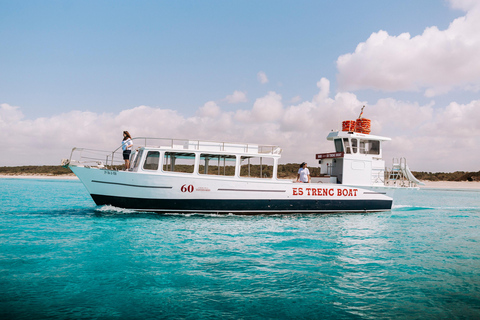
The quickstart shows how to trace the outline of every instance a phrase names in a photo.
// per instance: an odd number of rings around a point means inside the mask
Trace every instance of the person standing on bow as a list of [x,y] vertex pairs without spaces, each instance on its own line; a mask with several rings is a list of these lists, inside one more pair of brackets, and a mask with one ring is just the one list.
[[299,171],[298,169],[297,180],[298,182],[309,183],[310,183],[311,179],[309,170],[307,167],[307,163],[303,162],[300,166]]
[[130,135],[128,131],[123,131],[123,139],[122,144],[123,154],[123,158],[125,162],[125,170],[128,170],[130,166],[130,158],[131,152],[133,148],[133,142]]

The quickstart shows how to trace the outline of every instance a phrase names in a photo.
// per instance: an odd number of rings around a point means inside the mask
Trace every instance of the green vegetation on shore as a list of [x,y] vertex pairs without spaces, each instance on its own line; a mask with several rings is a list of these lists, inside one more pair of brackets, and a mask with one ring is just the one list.
[[412,171],[413,175],[419,180],[438,181],[480,181],[480,171],[476,172],[470,172],[458,171],[450,173],[438,172],[439,173],[425,172],[420,172]]
[[[73,175],[73,173],[67,168],[60,166],[16,166],[12,167],[0,167],[0,175],[48,175],[52,176],[65,175]],[[419,180],[438,181],[480,181],[480,171],[476,172],[470,172],[458,171],[450,173],[438,172],[439,173],[425,172],[420,172],[414,171],[413,173]],[[299,165],[290,163],[288,164],[281,164],[278,168],[278,174],[279,178],[295,178]],[[309,167],[312,176],[319,176],[321,170],[317,167]]]
[[71,170],[67,168],[60,166],[16,166],[12,167],[0,167],[0,174],[3,175],[52,175],[52,176],[73,174]]

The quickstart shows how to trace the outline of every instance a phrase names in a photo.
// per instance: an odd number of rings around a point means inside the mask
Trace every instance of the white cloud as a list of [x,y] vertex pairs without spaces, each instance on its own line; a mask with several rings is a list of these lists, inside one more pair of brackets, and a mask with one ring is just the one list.
[[263,122],[276,121],[282,116],[283,112],[283,105],[281,101],[282,99],[281,95],[271,91],[266,96],[256,99],[256,100],[251,110],[238,110],[236,115],[236,119],[243,122]]
[[330,82],[328,79],[324,78],[321,79],[321,80],[317,82],[317,86],[320,90],[320,92],[316,95],[314,97],[314,101],[317,103],[321,103],[323,100],[328,99],[330,92]]
[[[480,135],[480,126],[478,122],[480,118],[480,100],[476,100],[466,104],[461,104],[454,102],[451,103],[446,107],[435,114],[435,119],[422,129],[422,136],[448,136],[456,140],[469,140],[476,141]],[[478,142],[475,143],[479,146]]]
[[206,103],[198,110],[197,114],[201,117],[208,117],[213,118],[217,117],[220,113],[221,111],[219,106],[213,101],[210,101]]
[[252,110],[252,115],[256,121],[274,121],[278,119],[282,116],[283,112],[283,106],[281,101],[282,99],[281,95],[274,92],[269,92],[265,97],[259,98],[254,103]]
[[5,125],[11,122],[17,122],[21,120],[24,116],[19,107],[15,106],[11,106],[7,104],[0,104],[0,125],[3,124]]
[[[308,161],[313,166],[316,153],[334,151],[332,143],[325,139],[330,130],[340,129],[342,120],[353,120],[358,116],[361,106],[367,104],[349,92],[339,92],[333,98],[329,96],[329,79],[323,79],[318,82],[319,91],[308,101],[301,101],[297,104],[283,106],[281,94],[273,92],[257,99],[250,109],[224,112],[212,101],[207,102],[192,116],[186,117],[173,110],[145,106],[141,106],[116,113],[102,113],[75,111],[31,120],[24,117],[20,107],[0,104],[0,130],[2,134],[2,154],[0,166],[39,164],[59,164],[61,159],[69,157],[71,148],[80,147],[103,150],[113,150],[120,145],[123,130],[127,130],[135,137],[154,137],[198,139],[280,145],[283,149],[282,163]],[[384,144],[384,157],[388,167],[393,157],[406,157],[412,170],[431,171],[479,170],[478,161],[480,154],[478,143],[480,128],[477,123],[480,118],[480,99],[463,105],[453,102],[443,108],[431,102],[424,105],[387,98],[366,106],[364,116],[372,120],[372,134],[389,136],[393,140]]]
[[443,108],[433,108],[433,102],[423,106],[413,103],[404,102],[391,99],[382,99],[372,106],[367,106],[367,114],[373,121],[372,126],[375,130],[380,129],[381,134],[392,137],[392,141],[385,144],[385,159],[388,166],[392,158],[406,157],[410,167],[414,170],[435,172],[444,171],[479,171],[478,158],[480,154],[477,141],[480,134],[480,127],[476,123],[476,119],[480,119],[480,100],[474,101],[467,104],[459,104],[454,102]]
[[262,84],[265,84],[269,82],[269,81],[266,74],[264,73],[266,72],[261,71],[257,73],[257,77],[258,81]]
[[297,103],[298,103],[303,100],[301,98],[300,96],[296,96],[294,97],[290,100],[290,103],[294,104]]
[[232,104],[244,102],[248,102],[247,101],[246,93],[239,91],[236,90],[232,95],[228,95],[225,99],[228,103]]
[[471,10],[479,6],[479,4],[478,0],[449,0],[450,3],[452,7],[453,8],[462,10],[467,11]]
[[[374,108],[367,106],[365,110],[373,116],[373,119],[382,119],[382,123],[378,123],[382,130],[386,131],[389,134],[393,134],[399,130],[413,130],[422,124],[432,120],[434,111],[433,107],[435,102],[431,102],[425,106],[421,106],[415,102],[414,103],[396,100],[391,98],[387,98],[378,100]],[[383,123],[388,124],[388,127],[384,127]],[[374,111],[373,115],[370,111]]]
[[315,106],[312,102],[303,102],[302,104],[289,106],[285,112],[282,121],[282,129],[285,131],[302,131],[303,128],[308,128],[312,126],[314,120],[311,116],[312,111],[314,110]]
[[379,31],[372,34],[366,41],[359,44],[354,52],[340,56],[337,61],[339,87],[343,90],[353,90],[370,88],[387,91],[412,91],[425,90],[425,95],[430,97],[448,92],[453,89],[468,90],[478,90],[480,83],[480,33],[480,6],[478,1],[457,0],[451,2],[452,6],[469,10],[465,16],[455,19],[446,30],[440,30],[434,26],[425,29],[423,34],[413,37],[408,32],[393,37],[385,31]]

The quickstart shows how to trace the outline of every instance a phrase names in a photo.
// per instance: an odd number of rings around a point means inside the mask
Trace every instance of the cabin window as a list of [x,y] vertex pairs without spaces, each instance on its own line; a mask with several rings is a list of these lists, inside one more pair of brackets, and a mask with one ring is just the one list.
[[148,170],[158,170],[159,165],[160,153],[157,151],[148,151],[143,167],[143,169]]
[[186,173],[194,173],[195,157],[195,153],[175,152],[165,152],[163,160],[163,171],[173,172]]
[[249,177],[271,179],[273,176],[273,171],[274,159],[266,157],[260,157],[242,156],[241,158],[240,177]]
[[218,175],[227,176],[235,176],[236,156],[232,155],[207,154],[206,154],[202,153],[200,156],[199,174]]
[[352,153],[357,153],[357,148],[358,140],[356,139],[351,139]]
[[134,164],[133,168],[138,168],[139,164],[140,166],[140,161],[142,157],[143,153],[143,149],[140,149],[140,150],[137,154],[135,158]]
[[360,140],[360,149],[359,147],[360,153],[365,154],[379,155],[380,153],[380,141],[376,140]]
[[343,152],[344,149],[343,148],[342,140],[340,139],[335,139],[334,141],[335,147],[335,151],[338,152]]
[[345,153],[348,154],[352,153],[351,152],[351,150],[349,140],[348,138],[343,138],[344,145],[345,149]]

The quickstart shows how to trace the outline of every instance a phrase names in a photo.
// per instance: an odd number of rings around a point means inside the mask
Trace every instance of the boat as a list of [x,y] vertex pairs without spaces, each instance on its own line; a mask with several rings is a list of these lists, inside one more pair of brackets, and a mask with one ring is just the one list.
[[329,134],[327,138],[335,143],[336,152],[315,155],[321,165],[323,176],[312,178],[312,183],[299,183],[294,180],[277,178],[282,149],[278,146],[181,139],[137,137],[133,139],[136,150],[132,153],[130,168],[121,171],[121,146],[113,151],[103,151],[80,148],[73,148],[69,159],[62,160],[63,165],[69,168],[82,182],[96,204],[149,212],[168,213],[273,214],[356,212],[374,212],[391,210],[393,202],[392,193],[399,185],[388,185],[389,179],[381,178],[387,175],[381,159],[381,144],[386,138],[353,131],[336,131]]

